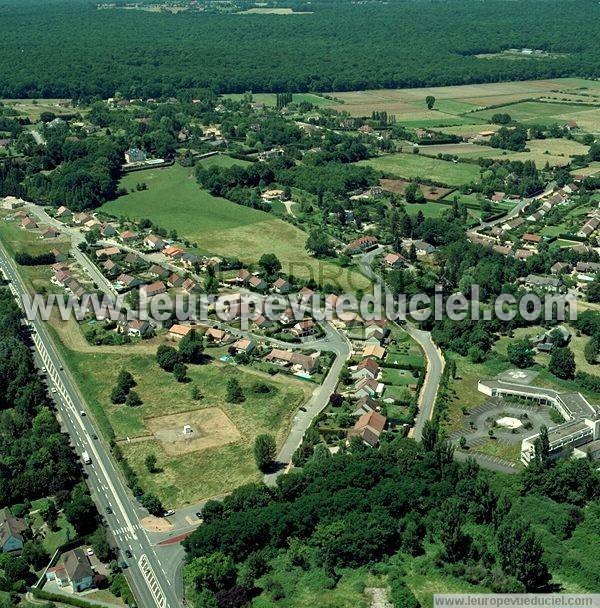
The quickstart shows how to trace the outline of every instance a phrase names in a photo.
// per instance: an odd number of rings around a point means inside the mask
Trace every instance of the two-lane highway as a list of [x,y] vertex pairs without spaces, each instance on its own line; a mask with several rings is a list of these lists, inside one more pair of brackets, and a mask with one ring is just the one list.
[[[147,608],[176,608],[183,603],[175,592],[147,535],[140,523],[141,510],[124,485],[103,443],[97,436],[86,404],[65,368],[61,357],[55,348],[44,322],[35,318],[29,322],[36,350],[36,356],[41,366],[46,368],[48,382],[56,401],[58,414],[78,454],[86,451],[92,460],[91,464],[85,466],[88,485],[99,511],[104,517],[124,558],[126,551],[130,551],[133,557],[126,559],[129,567],[126,572],[140,606]],[[8,281],[12,292],[21,308],[23,295],[28,292],[13,262],[0,243],[0,267]]]

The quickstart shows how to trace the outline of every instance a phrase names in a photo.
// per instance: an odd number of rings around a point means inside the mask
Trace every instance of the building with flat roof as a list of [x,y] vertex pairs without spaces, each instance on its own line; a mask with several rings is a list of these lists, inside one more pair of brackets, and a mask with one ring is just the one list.
[[[479,380],[477,390],[492,397],[513,397],[533,401],[540,404],[555,407],[565,417],[565,422],[549,429],[548,436],[550,447],[550,458],[559,458],[567,448],[579,448],[600,439],[600,408],[590,403],[580,392],[559,392],[551,389],[497,380]],[[535,445],[540,433],[536,433],[523,439],[521,446],[521,461],[527,466],[535,456]]]

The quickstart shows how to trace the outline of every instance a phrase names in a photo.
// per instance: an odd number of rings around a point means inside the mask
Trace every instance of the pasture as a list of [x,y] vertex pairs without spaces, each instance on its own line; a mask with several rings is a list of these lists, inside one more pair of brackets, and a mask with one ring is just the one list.
[[421,178],[430,180],[451,186],[458,186],[468,183],[478,181],[480,173],[479,167],[475,164],[455,163],[413,154],[396,153],[377,157],[357,163],[370,166],[382,172],[387,176],[409,179]]
[[[368,287],[368,280],[357,273],[345,270],[329,262],[317,260],[308,254],[305,247],[307,236],[302,230],[268,213],[215,197],[197,185],[192,169],[175,165],[165,169],[153,169],[127,174],[120,184],[128,190],[127,194],[102,206],[102,211],[113,215],[138,219],[147,217],[156,224],[169,230],[176,230],[179,236],[189,240],[193,247],[200,252],[240,258],[245,263],[255,263],[263,253],[274,252],[281,260],[284,272],[303,278],[314,278],[318,283],[337,282],[344,289],[355,289]],[[143,181],[147,186],[147,190],[137,191],[134,185]],[[203,162],[211,162],[210,158]]]

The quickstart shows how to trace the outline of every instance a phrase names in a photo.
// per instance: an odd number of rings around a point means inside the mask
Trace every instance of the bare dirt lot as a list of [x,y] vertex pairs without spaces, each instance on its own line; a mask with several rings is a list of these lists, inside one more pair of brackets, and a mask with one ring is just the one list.
[[[426,200],[436,201],[440,200],[452,192],[453,189],[420,184],[419,186]],[[403,194],[409,182],[405,180],[395,179],[381,179],[380,184],[383,189],[387,191],[399,194]]]
[[[214,407],[199,410],[146,419],[145,423],[168,455],[175,456],[222,446],[239,441],[243,437],[234,424],[220,408]],[[188,425],[192,428],[190,433],[184,433],[184,425]]]

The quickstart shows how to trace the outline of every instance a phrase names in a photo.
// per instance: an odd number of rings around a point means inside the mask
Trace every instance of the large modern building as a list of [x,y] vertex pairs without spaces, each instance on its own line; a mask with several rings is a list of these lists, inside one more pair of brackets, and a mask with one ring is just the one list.
[[[479,380],[477,390],[492,397],[512,397],[554,407],[565,417],[565,422],[549,429],[548,434],[550,446],[550,458],[559,458],[567,448],[578,449],[579,453],[585,454],[586,450],[584,446],[591,447],[592,442],[600,439],[600,408],[589,403],[587,399],[579,392],[560,392],[550,389],[497,380]],[[521,460],[525,465],[529,464],[535,455],[535,445],[540,433],[536,433],[523,439],[521,446]]]

